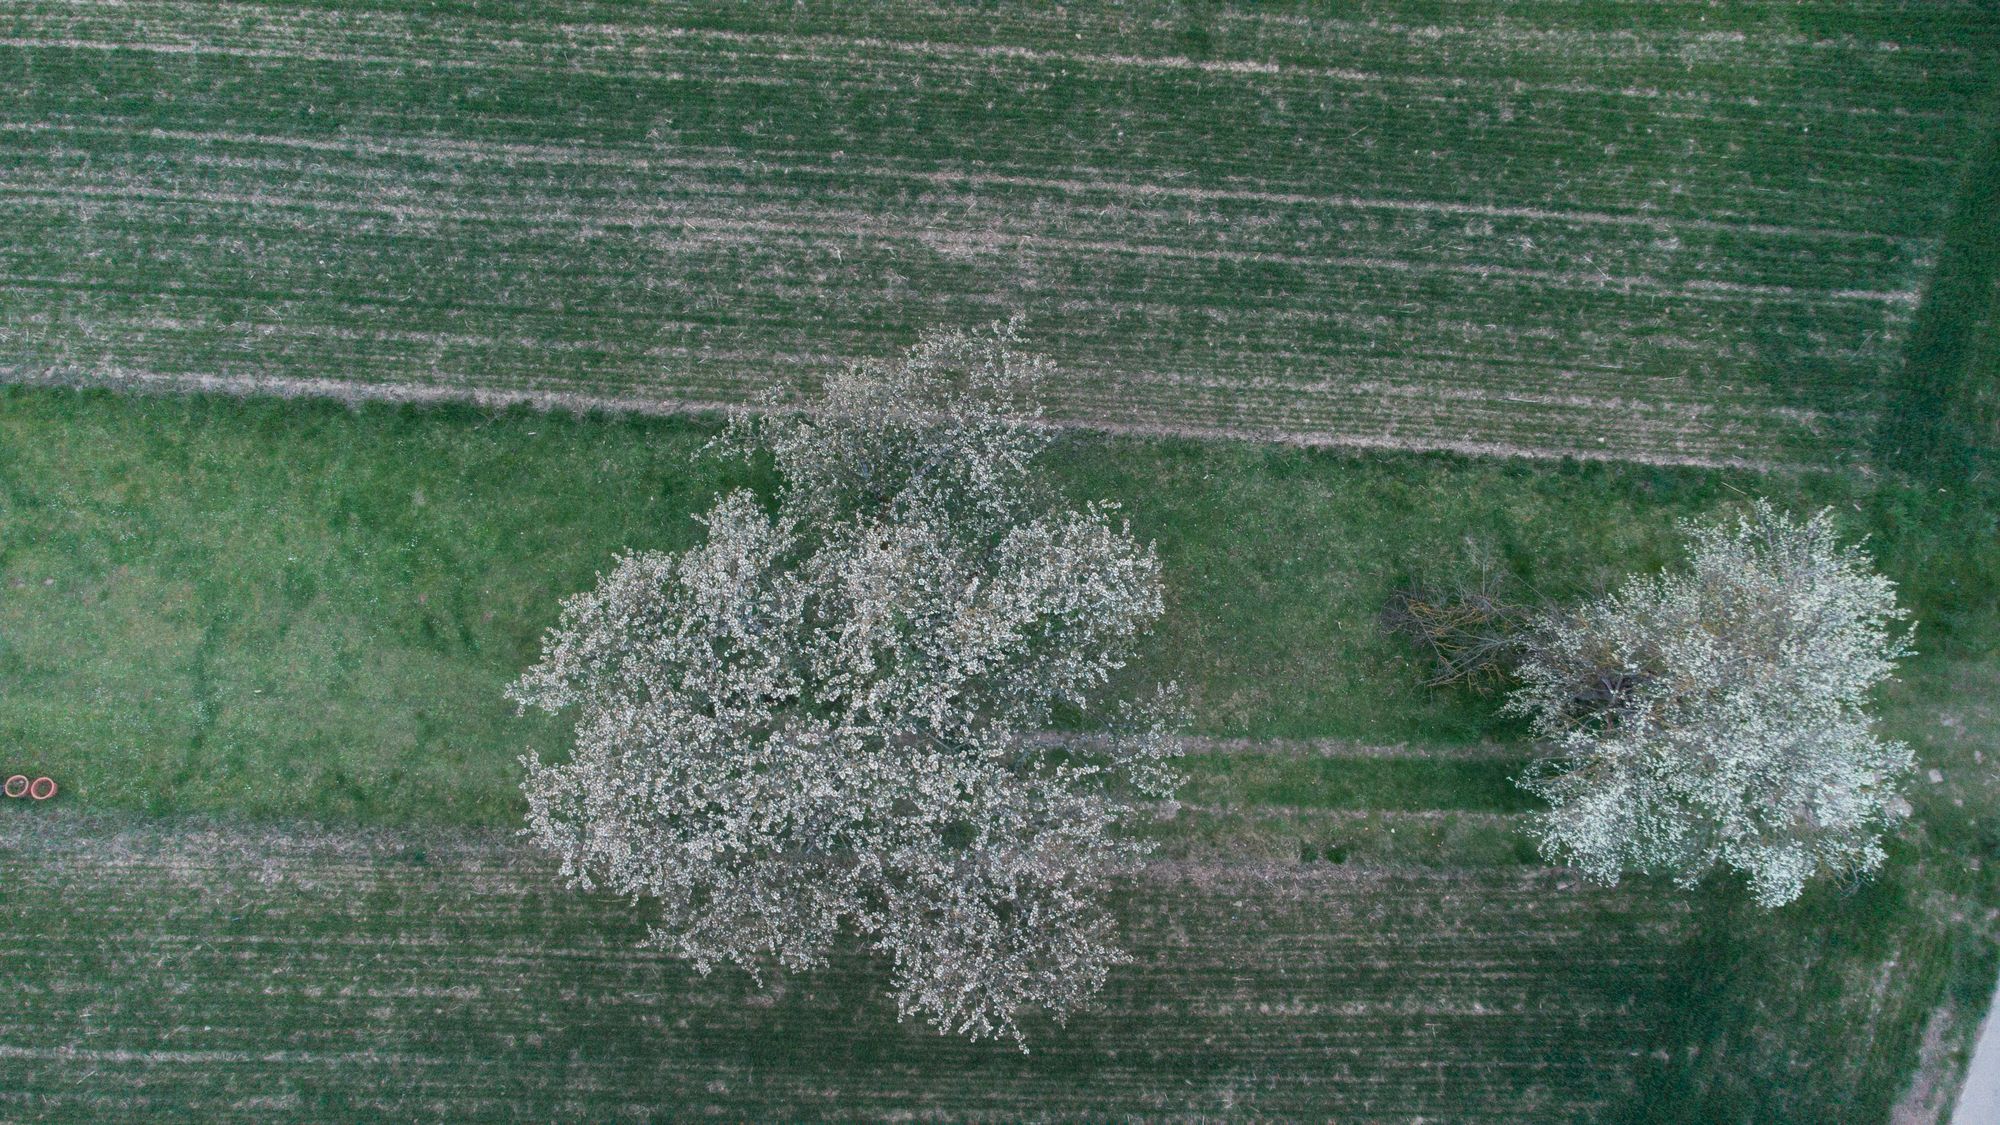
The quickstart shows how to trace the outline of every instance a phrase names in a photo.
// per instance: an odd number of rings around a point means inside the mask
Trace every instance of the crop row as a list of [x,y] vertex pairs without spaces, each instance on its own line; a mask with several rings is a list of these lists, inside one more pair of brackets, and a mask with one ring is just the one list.
[[1198,19],[1143,5],[1088,14],[1015,7],[807,6],[782,15],[694,3],[632,12],[576,2],[401,11],[389,6],[24,4],[0,16],[0,82],[18,93],[0,119],[0,213],[22,237],[0,243],[0,375],[299,387],[315,380],[442,393],[572,394],[672,406],[721,402],[898,346],[918,327],[1027,312],[1032,333],[1071,373],[1053,395],[1059,416],[1135,428],[1390,445],[1708,461],[1837,461],[1870,429],[1927,267],[1974,110],[1970,92],[1996,37],[1968,9],[1943,4],[1892,20],[1874,5],[1653,12],[1623,28],[1572,5],[1361,5],[1333,20],[1264,9]]
[[1033,1054],[964,1042],[892,1020],[881,965],[855,954],[760,992],[735,971],[701,977],[636,946],[644,913],[627,904],[559,891],[545,862],[498,837],[297,834],[164,822],[95,822],[35,830],[12,818],[0,828],[0,861],[33,877],[11,885],[0,933],[0,965],[13,985],[0,999],[0,1054],[11,1077],[0,1103],[9,1118],[116,1112],[127,1120],[190,1114],[209,1120],[358,1115],[631,1118],[706,1110],[755,1118],[926,1113],[952,1117],[1241,1111],[1365,1120],[1447,1113],[1458,1119],[1589,1118],[1628,1096],[1652,1012],[1647,986],[1680,928],[1679,915],[1630,894],[1576,888],[1559,872],[1160,864],[1123,895],[1121,913],[1136,962],[1115,974],[1100,1011],[1035,1032]]

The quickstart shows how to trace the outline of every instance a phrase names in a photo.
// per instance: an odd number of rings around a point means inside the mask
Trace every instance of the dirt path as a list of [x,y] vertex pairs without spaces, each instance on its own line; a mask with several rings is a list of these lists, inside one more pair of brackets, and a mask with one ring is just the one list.
[[1989,1004],[1987,1017],[1982,1024],[1974,1054],[1968,1065],[1964,1082],[1952,1119],[1954,1125],[1989,1125],[2000,1120],[2000,1019],[1996,1019],[1996,1012],[2000,1012],[2000,984],[1996,984],[1995,994]]

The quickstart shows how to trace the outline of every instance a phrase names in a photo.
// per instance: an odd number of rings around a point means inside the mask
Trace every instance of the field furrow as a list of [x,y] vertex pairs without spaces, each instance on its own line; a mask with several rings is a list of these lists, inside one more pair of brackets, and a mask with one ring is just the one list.
[[1063,422],[1156,432],[1702,464],[1825,465],[1860,458],[1899,363],[2000,31],[1970,5],[1658,5],[1616,19],[1568,4],[1359,4],[1334,20],[1277,8],[1197,14],[1149,2],[1091,13],[1023,6],[818,5],[772,13],[701,2],[625,7],[569,0],[405,10],[403,5],[19,3],[0,11],[0,295],[0,379],[258,391],[700,408],[815,379],[845,359],[891,353],[921,328],[1026,313],[1031,335],[1070,372],[1051,406]]
[[305,1119],[365,1113],[459,1119],[566,1116],[608,1121],[707,1112],[749,1117],[914,1114],[994,1118],[1221,1112],[1394,1121],[1434,1113],[1475,1120],[1593,1119],[1628,1097],[1651,1019],[1646,987],[1681,930],[1684,911],[1630,894],[1586,889],[1559,871],[1362,868],[1325,863],[1159,863],[1121,894],[1120,914],[1136,962],[1115,974],[1099,1009],[1062,1028],[1037,1027],[1033,1054],[941,1037],[919,1024],[895,1024],[881,965],[854,953],[761,992],[735,971],[701,977],[637,945],[644,910],[559,889],[545,860],[498,835],[363,832],[335,835],[156,821],[67,823],[29,814],[0,823],[0,859],[10,872],[0,924],[0,964],[13,985],[0,999],[0,1054],[11,1076],[0,1100],[10,1118],[115,1113],[132,1120],[190,1114],[209,1120]]

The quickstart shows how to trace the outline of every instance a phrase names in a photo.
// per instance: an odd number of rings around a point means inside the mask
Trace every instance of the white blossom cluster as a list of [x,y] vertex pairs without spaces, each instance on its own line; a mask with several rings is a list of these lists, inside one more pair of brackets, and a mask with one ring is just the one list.
[[1907,613],[1896,606],[1892,583],[1875,572],[1859,546],[1842,546],[1827,511],[1801,524],[1762,501],[1734,526],[1691,526],[1686,570],[1633,578],[1616,594],[1576,611],[1542,614],[1508,708],[1531,717],[1536,735],[1554,745],[1560,755],[1533,768],[1521,784],[1551,802],[1536,822],[1545,852],[1609,883],[1625,872],[1666,873],[1687,887],[1720,865],[1745,873],[1760,905],[1790,903],[1816,875],[1867,873],[1884,861],[1880,835],[1906,808],[1897,793],[1914,766],[1908,746],[1875,738],[1866,708],[1870,692],[1909,651],[1910,632],[1891,629]]
[[[706,543],[678,554],[629,553],[590,591],[567,599],[540,661],[509,689],[518,704],[578,714],[572,758],[552,764],[526,757],[529,834],[559,857],[567,880],[657,902],[662,916],[649,939],[706,971],[719,962],[802,970],[822,963],[842,930],[858,933],[891,958],[899,1014],[926,1016],[944,1032],[1023,1039],[1017,1018],[1037,1008],[1060,1018],[1086,1001],[1124,958],[1098,897],[1107,876],[1127,868],[1145,849],[1114,829],[1142,800],[1172,795],[1171,688],[1142,704],[1106,708],[1096,697],[1163,609],[1159,561],[1099,504],[1064,511],[1033,484],[1032,462],[1048,441],[1033,401],[1047,364],[1016,352],[1014,324],[979,334],[930,334],[897,362],[864,364],[832,378],[817,401],[738,416],[722,444],[738,452],[769,451],[782,483],[773,511],[747,490],[725,495],[705,517]],[[1036,737],[1058,717],[1097,714],[1112,736],[1069,742]]]

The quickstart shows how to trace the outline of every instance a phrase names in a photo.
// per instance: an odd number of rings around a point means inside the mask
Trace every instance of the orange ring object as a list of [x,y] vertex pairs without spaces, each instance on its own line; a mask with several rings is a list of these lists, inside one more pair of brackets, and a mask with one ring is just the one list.
[[26,794],[30,786],[30,782],[26,775],[17,774],[7,778],[4,784],[4,792],[7,797],[18,798]]
[[37,801],[46,800],[54,796],[57,791],[57,784],[53,779],[46,777],[37,777],[31,784],[28,791],[30,797]]

